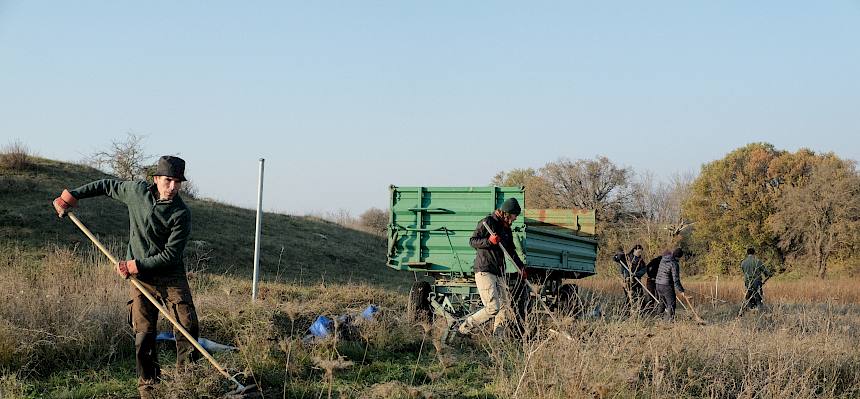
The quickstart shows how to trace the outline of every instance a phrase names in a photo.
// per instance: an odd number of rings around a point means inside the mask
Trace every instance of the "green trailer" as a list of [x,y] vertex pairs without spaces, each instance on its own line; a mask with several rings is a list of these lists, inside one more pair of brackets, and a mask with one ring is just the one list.
[[[570,281],[594,275],[597,250],[595,214],[594,210],[560,209],[529,209],[523,187],[404,187],[390,186],[387,266],[394,269],[429,276],[432,282],[417,278],[410,295],[410,312],[414,314],[430,311],[441,316],[458,318],[482,306],[474,281],[472,267],[476,252],[468,242],[479,221],[495,210],[508,198],[515,198],[523,205],[524,213],[512,225],[516,249],[526,265],[530,281],[541,288],[539,298],[551,308],[556,308],[576,299],[576,286]],[[528,293],[528,298],[514,294],[518,307],[523,307],[536,296]],[[515,265],[508,260],[507,273],[516,273]],[[512,288],[517,279],[510,278]]]

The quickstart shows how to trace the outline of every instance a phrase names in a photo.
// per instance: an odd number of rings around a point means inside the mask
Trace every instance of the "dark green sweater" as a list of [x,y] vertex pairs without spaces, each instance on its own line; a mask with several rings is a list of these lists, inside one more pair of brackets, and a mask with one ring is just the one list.
[[122,202],[127,205],[130,223],[130,233],[127,254],[128,259],[136,260],[141,281],[151,280],[156,277],[185,277],[183,253],[191,231],[191,212],[178,195],[171,200],[158,200],[157,188],[142,181],[127,181],[104,179],[87,184],[69,191],[75,198],[80,199],[104,195]]
[[745,288],[750,288],[751,284],[756,283],[756,284],[762,282],[762,276],[771,277],[772,273],[755,255],[749,255],[741,262],[741,269],[744,275]]

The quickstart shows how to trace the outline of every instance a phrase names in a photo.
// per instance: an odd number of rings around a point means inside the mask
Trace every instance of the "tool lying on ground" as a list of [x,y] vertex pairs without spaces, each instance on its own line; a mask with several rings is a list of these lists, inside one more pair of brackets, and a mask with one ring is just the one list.
[[[540,300],[540,291],[526,279],[522,279],[522,280],[530,290],[538,296],[537,302],[543,305],[544,309],[546,312],[557,326],[561,327],[560,322],[556,318],[553,313],[549,308],[544,302]],[[514,262],[513,258],[508,252],[506,248],[500,242],[499,245],[507,258]],[[495,235],[495,233],[487,223],[488,222],[484,221],[483,225],[490,235]],[[564,331],[561,331],[562,336],[569,340],[573,340],[572,336],[568,333]]]
[[[705,320],[700,317],[693,307],[693,305],[689,302],[689,298],[682,292],[681,294],[683,298],[687,299],[689,307],[689,310],[683,301],[678,301],[684,309],[693,313],[694,319],[698,324],[703,325],[708,324]],[[638,279],[634,278],[634,279],[643,289],[647,293],[656,301],[659,303],[660,301],[654,294],[650,292],[646,286]],[[631,276],[633,276],[628,266],[623,263],[617,262],[626,269]]]
[[[130,275],[126,278],[135,286],[165,317],[216,369],[226,378],[236,385],[236,389],[226,394],[227,397],[236,399],[245,398],[259,397],[260,393],[256,384],[242,385],[235,377],[230,375],[211,355],[208,351],[201,346],[198,342],[170,313],[139,281],[136,277]],[[119,262],[102,244],[84,224],[71,212],[67,212],[66,214],[115,266]]]

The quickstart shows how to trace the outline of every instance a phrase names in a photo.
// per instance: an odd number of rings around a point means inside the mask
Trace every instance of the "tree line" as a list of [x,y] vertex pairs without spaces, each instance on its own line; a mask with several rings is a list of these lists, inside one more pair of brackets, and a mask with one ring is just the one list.
[[704,164],[697,175],[680,173],[661,181],[649,173],[636,173],[632,168],[621,166],[602,156],[591,159],[561,159],[549,162],[539,169],[525,168],[499,172],[491,181],[493,185],[526,187],[526,206],[530,208],[583,208],[597,210],[601,259],[606,260],[617,251],[628,250],[635,243],[642,244],[652,257],[667,249],[680,246],[688,255],[688,273],[735,274],[747,248],[753,247],[769,265],[781,273],[825,277],[830,270],[853,274],[858,268],[854,266],[860,258],[856,255],[860,230],[860,178],[854,160],[843,159],[832,153],[816,153],[805,148],[794,152],[777,149],[769,143],[753,143],[732,151],[720,159]]

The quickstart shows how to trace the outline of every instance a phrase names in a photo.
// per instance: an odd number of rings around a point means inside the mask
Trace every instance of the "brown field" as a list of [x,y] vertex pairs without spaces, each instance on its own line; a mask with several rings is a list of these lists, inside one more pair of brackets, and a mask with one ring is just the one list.
[[[750,398],[790,397],[807,398],[847,398],[860,396],[860,299],[856,280],[769,282],[765,290],[766,309],[736,317],[742,290],[740,281],[720,281],[718,296],[729,304],[694,296],[695,306],[708,324],[698,326],[682,309],[675,324],[629,314],[622,305],[617,280],[593,279],[581,281],[586,313],[580,318],[558,315],[558,323],[536,314],[528,322],[529,337],[498,341],[485,336],[440,346],[436,332],[404,320],[405,293],[360,284],[300,285],[293,283],[264,283],[259,303],[249,304],[249,282],[207,273],[191,273],[191,280],[205,337],[241,347],[238,353],[217,355],[232,370],[245,371],[263,386],[267,397],[323,397],[626,398],[631,397]],[[135,396],[130,329],[126,326],[126,287],[95,251],[50,248],[40,253],[10,247],[0,255],[0,390],[1,398],[38,397],[95,397],[126,398]],[[317,314],[334,315],[361,310],[371,302],[385,309],[380,320],[362,325],[353,337],[330,340],[314,346],[303,345],[300,339]],[[163,397],[213,397],[229,389],[205,362],[184,375],[172,370],[169,348],[163,353],[166,379],[159,389]],[[714,281],[688,281],[688,289],[714,295]],[[571,341],[552,331],[565,331],[573,337]]]

